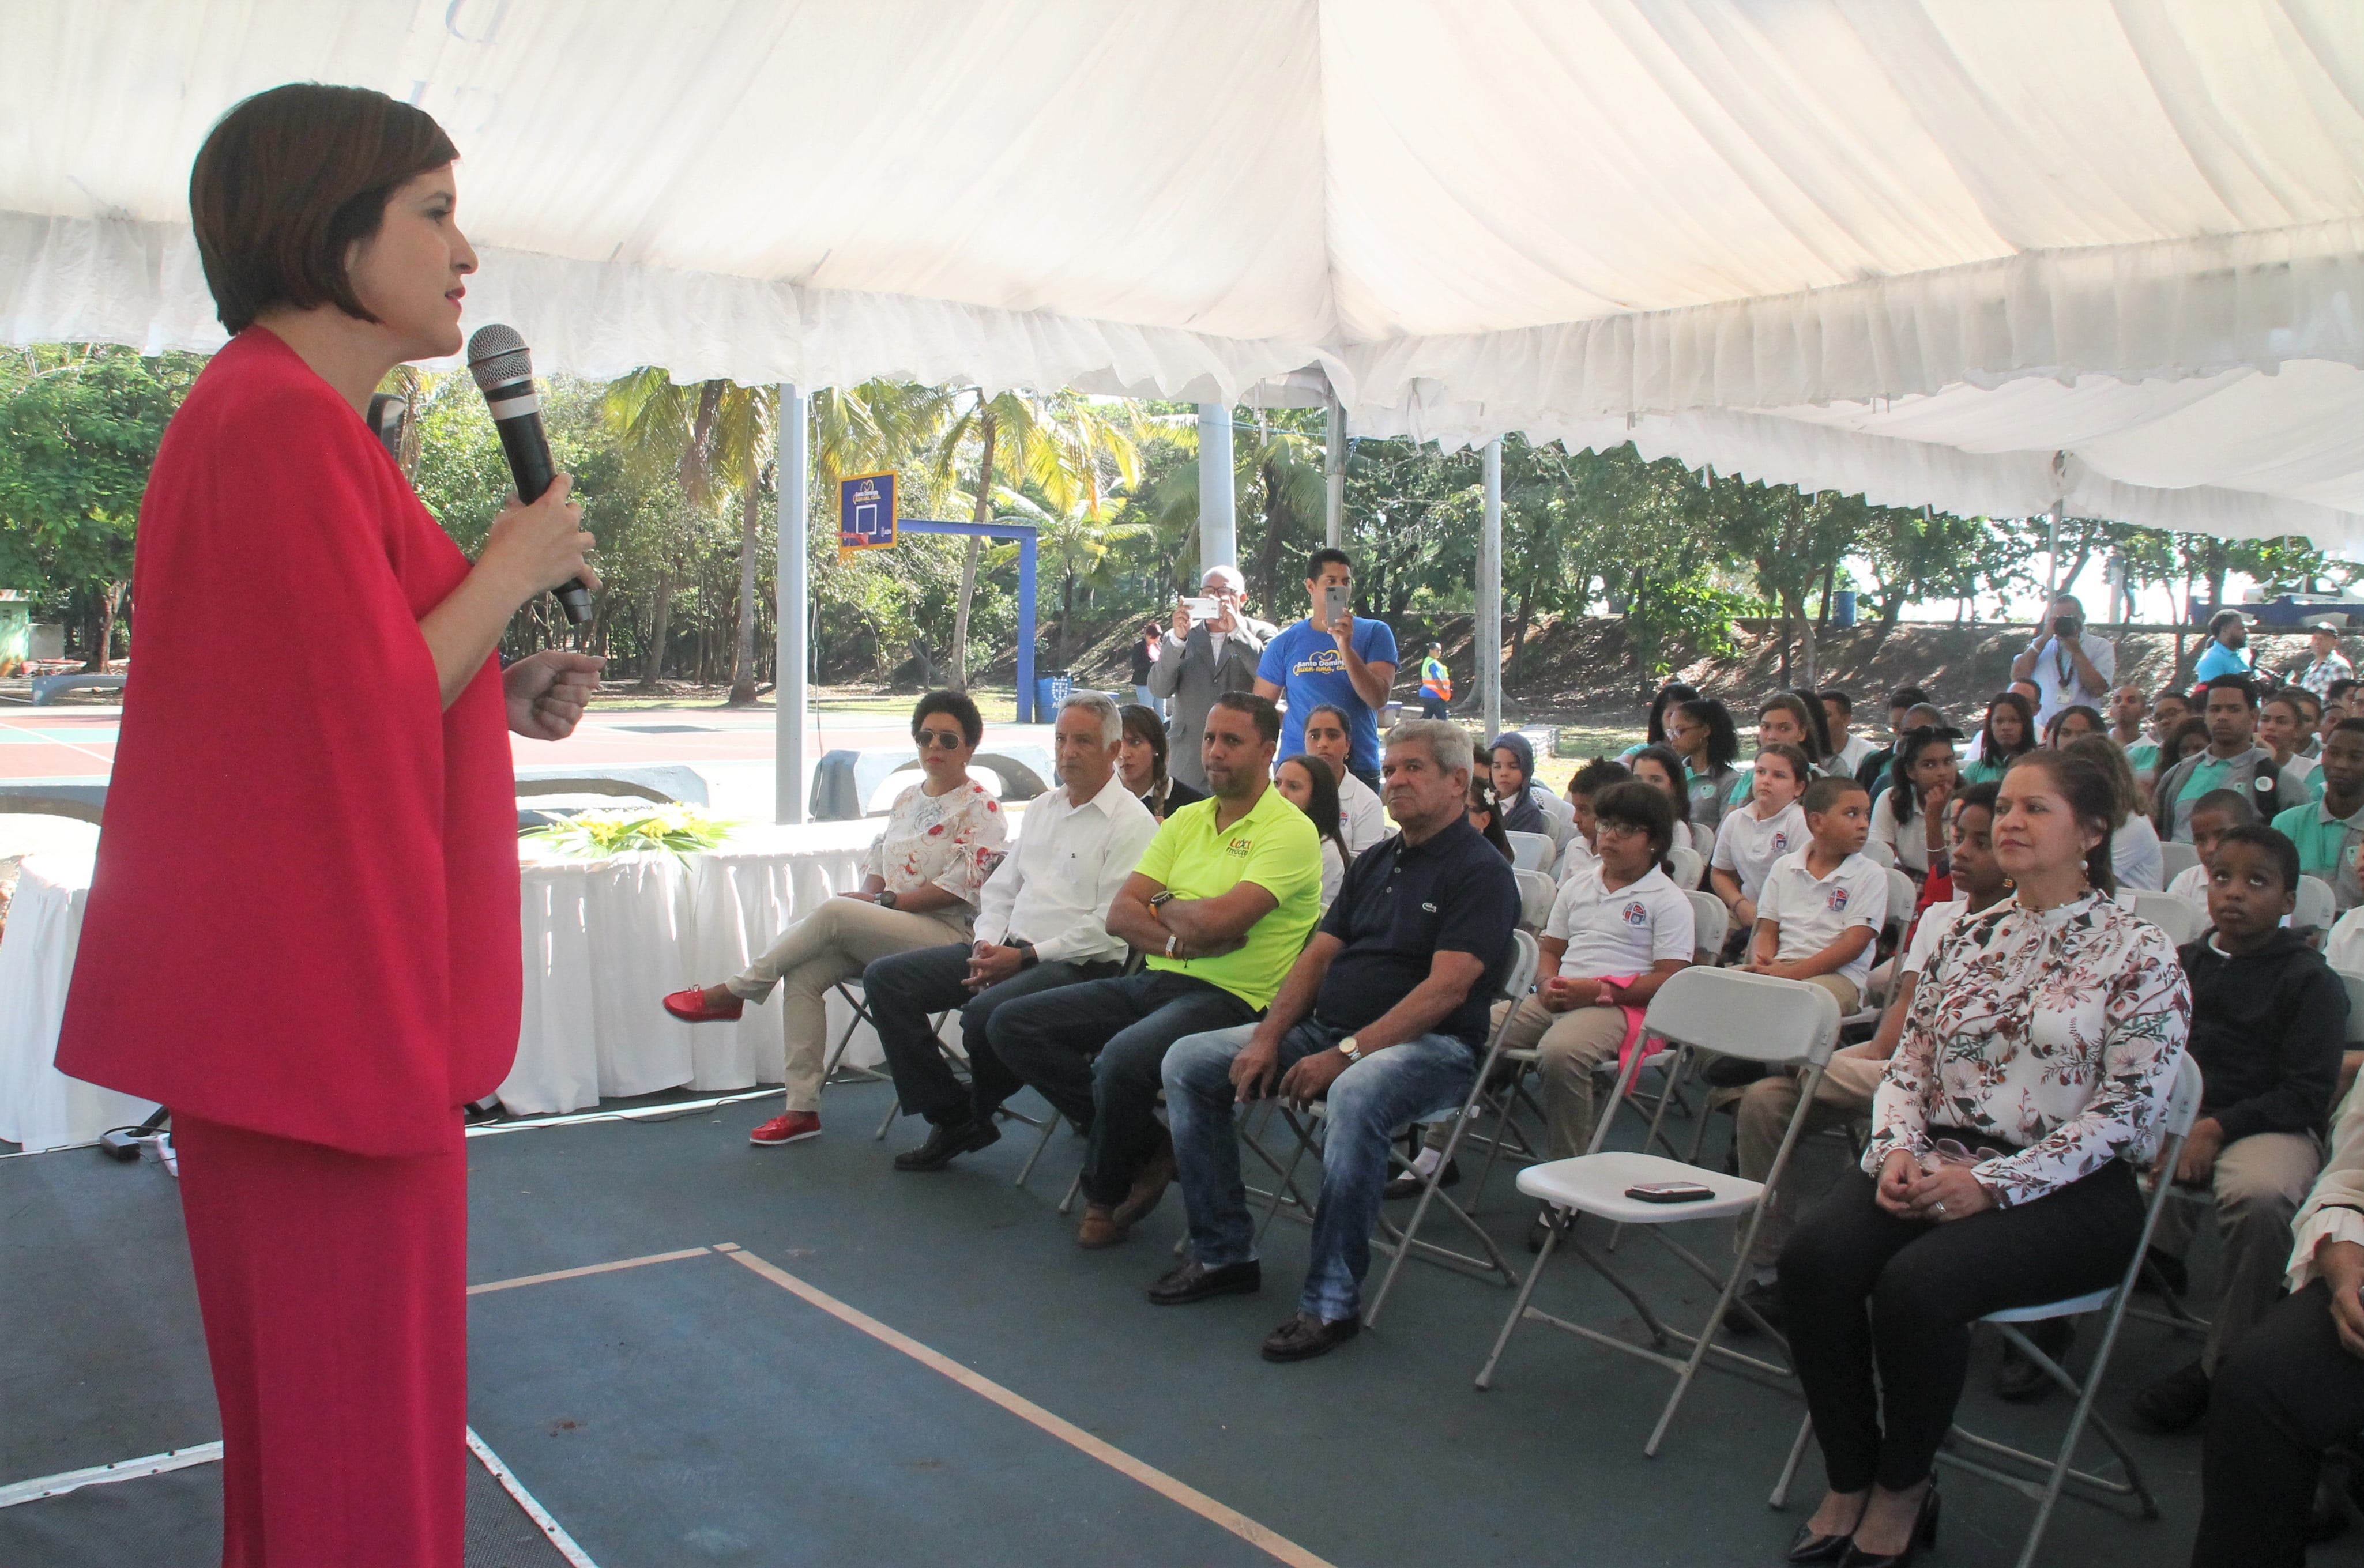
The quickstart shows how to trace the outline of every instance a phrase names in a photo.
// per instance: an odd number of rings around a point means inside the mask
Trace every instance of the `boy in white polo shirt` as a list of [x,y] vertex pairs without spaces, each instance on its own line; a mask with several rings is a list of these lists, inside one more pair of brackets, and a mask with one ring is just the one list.
[[1768,873],[1759,899],[1748,972],[1821,984],[1838,1001],[1842,1015],[1856,1011],[1871,965],[1875,940],[1887,914],[1887,871],[1859,853],[1869,834],[1869,795],[1857,781],[1825,776],[1809,786],[1801,803],[1811,840],[1807,847],[1779,861]]

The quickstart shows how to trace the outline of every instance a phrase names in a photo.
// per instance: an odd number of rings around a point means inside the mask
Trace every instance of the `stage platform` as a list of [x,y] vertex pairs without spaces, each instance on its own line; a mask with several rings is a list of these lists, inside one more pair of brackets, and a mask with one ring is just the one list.
[[[1082,1148],[1063,1130],[1025,1190],[1011,1184],[1035,1138],[1024,1126],[939,1175],[898,1174],[888,1156],[923,1135],[910,1119],[872,1141],[890,1090],[873,1083],[830,1089],[821,1140],[758,1151],[744,1137],[777,1103],[767,1097],[674,1111],[668,1119],[577,1121],[472,1139],[472,1429],[574,1545],[570,1560],[538,1529],[515,1556],[523,1506],[480,1473],[476,1564],[572,1561],[615,1568],[722,1564],[1109,1564],[1399,1568],[1760,1564],[1777,1561],[1821,1478],[1815,1455],[1787,1513],[1766,1505],[1802,1407],[1793,1394],[1704,1373],[1655,1462],[1640,1451],[1670,1382],[1656,1369],[1530,1324],[1513,1342],[1489,1394],[1470,1385],[1511,1300],[1509,1289],[1420,1262],[1408,1268],[1380,1327],[1313,1363],[1266,1364],[1257,1343],[1295,1306],[1308,1232],[1284,1219],[1267,1236],[1263,1294],[1160,1310],[1143,1298],[1183,1228],[1178,1191],[1120,1248],[1084,1253],[1055,1210]],[[173,1179],[153,1162],[124,1166],[76,1149],[0,1162],[0,1485],[191,1448],[218,1439]],[[212,1464],[0,1508],[0,1565],[210,1567],[219,1549]],[[2057,1510],[2043,1561],[2086,1565],[2177,1563],[2187,1554],[2197,1507],[2199,1441],[2135,1439],[2168,1516],[2153,1522],[2068,1499]],[[1946,1472],[1942,1568],[2010,1564],[2031,1513],[2023,1497],[1976,1477]],[[1976,1429],[2040,1448],[2057,1441],[2066,1403],[2003,1407],[1986,1392],[1998,1347],[1981,1342],[1963,1417]],[[2102,1407],[2124,1424],[2129,1391],[2195,1354],[2195,1342],[2131,1323]],[[1536,1305],[1566,1317],[1634,1323],[1622,1301],[1570,1259],[1545,1277]],[[1710,1296],[1654,1248],[1631,1240],[1618,1255],[1695,1323]],[[1527,1214],[1499,1173],[1484,1217],[1519,1264]],[[1720,1257],[1723,1240],[1692,1231],[1699,1251]],[[2202,1284],[2213,1277],[2213,1247],[2193,1260]]]

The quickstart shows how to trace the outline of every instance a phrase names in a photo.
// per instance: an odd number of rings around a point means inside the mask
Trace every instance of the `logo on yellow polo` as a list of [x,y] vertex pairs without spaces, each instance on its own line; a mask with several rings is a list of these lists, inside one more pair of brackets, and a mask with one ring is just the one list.
[[1253,851],[1253,837],[1235,837],[1228,841],[1225,847],[1225,853],[1236,857],[1245,857]]

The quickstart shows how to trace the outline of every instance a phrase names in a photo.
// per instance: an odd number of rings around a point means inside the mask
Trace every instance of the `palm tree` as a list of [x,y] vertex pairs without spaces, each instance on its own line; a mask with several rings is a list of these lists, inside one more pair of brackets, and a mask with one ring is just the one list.
[[[1131,484],[1138,475],[1138,451],[1132,434],[1130,405],[1099,405],[1067,390],[1047,395],[1015,390],[987,395],[980,387],[951,394],[950,416],[938,439],[937,466],[949,475],[958,452],[974,438],[978,449],[976,477],[970,490],[973,521],[981,526],[992,522],[997,465],[1005,463],[1015,477],[1031,482],[1053,507],[1064,512],[1084,500],[1097,512],[1102,493],[1100,462],[1107,459],[1121,482]],[[957,597],[949,680],[954,689],[965,689],[968,623],[983,539],[968,538]]]
[[1054,667],[1068,667],[1076,586],[1107,586],[1112,579],[1117,545],[1153,532],[1148,523],[1110,521],[1105,505],[1089,497],[1079,497],[1064,509],[1048,506],[1006,486],[998,491],[1002,508],[998,522],[1031,524],[1037,530],[1039,554],[1060,576],[1061,606]]

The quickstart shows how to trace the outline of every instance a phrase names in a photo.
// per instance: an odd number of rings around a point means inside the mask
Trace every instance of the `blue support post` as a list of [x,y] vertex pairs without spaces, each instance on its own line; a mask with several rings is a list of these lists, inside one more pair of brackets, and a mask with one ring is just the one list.
[[898,533],[981,537],[1016,540],[1020,545],[1020,598],[1018,620],[1016,718],[1019,723],[1040,722],[1035,705],[1034,676],[1036,632],[1037,531],[1032,525],[995,523],[990,524],[902,519],[898,522]]

